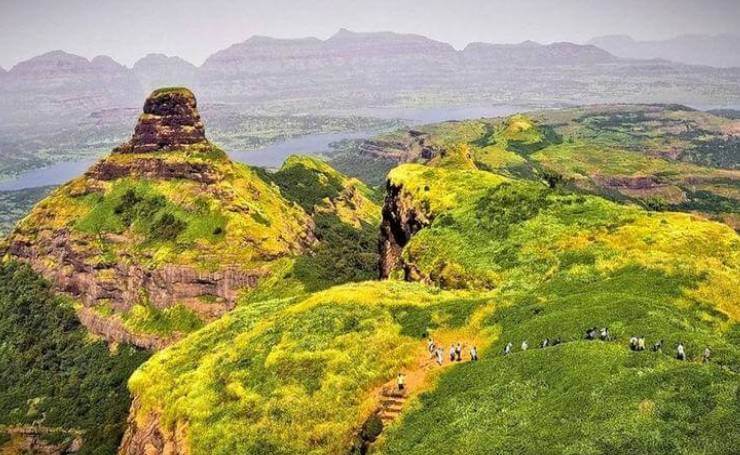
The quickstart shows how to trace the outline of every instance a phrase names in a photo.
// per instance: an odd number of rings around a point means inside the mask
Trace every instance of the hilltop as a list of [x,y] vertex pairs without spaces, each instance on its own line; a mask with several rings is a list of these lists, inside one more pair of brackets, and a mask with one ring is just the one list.
[[148,348],[159,348],[233,309],[239,290],[255,287],[272,274],[273,264],[310,253],[322,244],[320,236],[345,221],[357,231],[377,222],[377,205],[368,199],[370,191],[331,170],[331,190],[311,203],[324,204],[314,213],[312,208],[284,196],[297,194],[291,183],[280,183],[279,178],[300,165],[322,166],[308,159],[289,160],[283,170],[272,177],[259,170],[230,161],[224,152],[207,140],[194,95],[186,88],[157,89],[148,97],[131,139],[113,150],[111,154],[91,167],[84,175],[60,187],[35,206],[7,239],[8,255],[24,260],[53,282],[56,288],[78,301],[78,314],[88,329],[112,341],[126,342]]

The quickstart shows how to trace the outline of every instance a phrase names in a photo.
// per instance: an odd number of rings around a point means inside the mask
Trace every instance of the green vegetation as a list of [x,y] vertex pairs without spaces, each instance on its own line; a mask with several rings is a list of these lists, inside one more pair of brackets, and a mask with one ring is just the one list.
[[[687,115],[716,138],[726,121],[675,107],[641,107],[613,113],[611,108],[545,112],[502,119],[448,122],[423,128],[437,154],[427,161],[396,166],[387,176],[397,223],[413,222],[415,234],[405,243],[392,277],[406,276],[416,282],[372,281],[378,274],[379,195],[316,158],[291,157],[274,174],[231,163],[214,148],[156,154],[169,164],[205,165],[198,174],[214,177],[207,185],[189,178],[123,178],[92,183],[84,177],[56,190],[22,222],[15,236],[30,243],[50,238],[49,231],[64,229],[75,241],[74,250],[102,276],[119,262],[157,267],[168,264],[191,265],[210,272],[228,264],[262,273],[256,287],[240,293],[235,309],[207,325],[191,309],[217,303],[210,294],[160,310],[144,296],[126,313],[101,300],[97,313],[118,318],[134,333],[188,335],[154,355],[129,378],[129,389],[138,397],[134,420],[139,429],[153,425],[193,453],[347,453],[359,439],[377,440],[370,451],[389,454],[440,453],[681,453],[732,454],[740,443],[738,393],[740,366],[740,239],[732,228],[694,214],[669,212],[674,207],[722,216],[736,214],[738,191],[734,171],[704,167],[665,156],[665,146],[706,142],[683,123]],[[479,347],[481,361],[421,371],[428,335],[448,346],[455,340]],[[401,371],[410,371],[412,390],[401,417],[388,426],[373,416],[380,400],[378,391]],[[27,419],[52,394],[31,392],[14,400],[14,419]],[[629,352],[626,341],[634,334],[665,343],[663,352]],[[584,329],[609,326],[613,341],[583,341]],[[562,339],[558,346],[521,352],[518,347],[525,338],[533,348],[545,337]],[[109,157],[117,165],[154,158],[146,155]],[[686,344],[689,361],[681,362],[672,357],[678,341]],[[705,346],[712,349],[712,361],[703,365],[698,358]],[[513,356],[499,355],[508,341],[515,344]],[[89,428],[71,418],[69,428]],[[659,133],[642,130],[655,122]],[[99,344],[80,337],[86,348]],[[33,362],[45,359],[42,349]]]
[[133,306],[129,313],[124,316],[124,325],[135,333],[148,333],[167,336],[176,333],[188,333],[198,329],[203,326],[203,322],[199,318],[193,311],[180,304],[160,310],[148,304],[138,304]]
[[418,284],[367,282],[336,287],[298,299],[269,300],[242,306],[179,343],[153,356],[130,380],[131,390],[142,400],[142,415],[150,411],[161,413],[161,423],[165,432],[172,432],[177,422],[188,422],[190,443],[193,453],[339,453],[351,444],[354,428],[359,428],[374,406],[373,388],[385,382],[400,368],[413,365],[421,344],[420,338],[428,326],[441,327],[462,324],[468,318],[449,312],[451,305],[471,311],[487,302],[486,297],[436,290]]
[[53,295],[48,284],[27,266],[12,262],[0,265],[0,385],[0,426],[29,426],[35,421],[42,421],[43,426],[62,429],[49,436],[56,439],[69,437],[65,430],[82,430],[85,443],[81,454],[114,453],[123,432],[130,399],[125,383],[133,370],[149,357],[147,353],[123,345],[111,353],[103,341],[91,340],[79,323],[71,306],[62,299]]
[[155,98],[163,96],[169,94],[179,94],[194,98],[194,95],[191,90],[185,87],[164,87],[155,90],[150,94],[150,98]]
[[[238,309],[157,355],[133,375],[129,386],[142,401],[141,417],[152,411],[168,435],[185,421],[193,453],[335,453],[348,449],[358,433],[379,434],[370,416],[377,403],[376,388],[417,363],[427,337],[475,341],[483,350],[483,360],[442,371],[438,383],[409,406],[408,415],[382,432],[374,450],[383,453],[491,452],[515,449],[522,453],[573,453],[585,449],[596,453],[675,452],[732,453],[738,434],[723,438],[738,418],[736,400],[739,350],[738,341],[738,235],[726,226],[679,213],[654,213],[535,182],[504,177],[470,168],[469,163],[455,159],[427,166],[412,164],[396,167],[388,177],[404,207],[415,207],[428,225],[412,237],[401,256],[426,284],[392,281],[341,285],[309,295],[310,286],[287,287],[285,279],[245,296]],[[543,337],[560,338],[566,343],[546,350],[535,349],[504,358],[496,355],[508,341],[538,343]],[[629,353],[625,340],[635,334],[665,341],[665,353]],[[689,356],[695,359],[706,345],[714,350],[711,364],[681,363],[670,356],[678,340],[687,344]],[[606,343],[581,341],[585,328],[608,326],[616,340]],[[292,261],[276,275],[299,281],[303,269]]]

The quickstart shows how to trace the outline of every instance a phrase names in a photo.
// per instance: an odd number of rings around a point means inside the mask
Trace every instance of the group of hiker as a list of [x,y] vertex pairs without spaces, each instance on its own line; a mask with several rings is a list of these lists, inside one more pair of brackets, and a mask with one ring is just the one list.
[[[593,327],[585,331],[584,339],[591,340],[611,341],[613,338],[607,326],[600,329]],[[646,344],[644,336],[632,336],[629,341],[631,351],[641,351],[645,350]],[[544,348],[557,345],[561,343],[561,339],[557,338],[553,340],[546,338],[539,343],[539,348]],[[686,354],[683,342],[679,342],[676,349],[676,358],[679,360],[686,360]],[[710,359],[711,355],[711,351],[708,347],[704,349],[702,356],[702,362],[707,363]],[[504,346],[503,355],[508,355],[512,353],[514,345],[511,341]],[[652,346],[652,352],[662,352],[663,340],[660,340]],[[521,351],[526,351],[529,347],[528,341],[524,340],[521,344]]]
[[[585,340],[592,340],[611,341],[613,339],[607,326],[602,328],[592,327],[585,331]],[[427,348],[431,358],[435,359],[438,365],[442,365],[444,361],[444,347],[438,344],[430,337],[427,344]],[[456,344],[451,344],[449,350],[449,362],[459,362],[463,360],[463,345],[459,342]],[[629,342],[630,350],[639,352],[645,350],[646,343],[644,336],[631,336]],[[558,345],[562,342],[559,336],[553,340],[546,337],[539,344],[539,348],[545,348]],[[683,342],[679,342],[676,349],[676,360],[686,361],[686,354]],[[405,374],[399,373],[397,379],[397,385],[399,390],[404,390],[405,386]],[[469,351],[470,361],[478,361],[478,355],[476,346],[472,346]],[[652,345],[651,350],[654,352],[662,352],[664,341],[660,340]],[[707,346],[702,353],[702,362],[707,363],[711,356],[711,351]],[[508,355],[512,353],[513,347],[512,342],[508,342],[505,346],[503,351],[503,355]],[[529,347],[528,340],[523,340],[520,346],[521,351],[526,351]]]
[[[644,336],[631,336],[629,343],[631,351],[645,351],[645,340]],[[686,356],[685,347],[683,342],[678,342],[676,349],[676,359],[682,361],[686,360]],[[662,352],[664,341],[661,339],[652,345],[651,350],[653,352]],[[709,362],[711,355],[711,351],[709,347],[706,346],[702,354],[702,362],[705,363]]]
[[[560,338],[551,339],[546,337],[538,345],[539,348],[545,348],[558,345],[562,342]],[[512,352],[513,348],[513,344],[509,341],[504,348],[503,354],[508,355]],[[525,351],[529,349],[529,345],[528,340],[523,340],[520,346],[521,351]]]
[[[438,365],[442,365],[444,361],[444,347],[441,345],[437,345],[435,341],[430,337],[427,344],[427,348],[430,354],[430,357],[435,359]],[[451,344],[449,350],[449,362],[459,362],[463,360],[463,345],[459,342],[456,344]],[[469,351],[470,359],[472,361],[478,361],[478,355],[476,346],[472,346]]]

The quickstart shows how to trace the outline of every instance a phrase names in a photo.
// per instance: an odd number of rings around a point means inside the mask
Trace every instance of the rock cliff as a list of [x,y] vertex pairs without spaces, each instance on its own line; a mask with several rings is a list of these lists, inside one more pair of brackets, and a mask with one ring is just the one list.
[[415,280],[420,279],[412,264],[406,263],[402,257],[403,249],[413,235],[432,222],[432,215],[415,203],[411,196],[405,193],[403,186],[399,184],[395,184],[389,180],[386,185],[387,190],[382,212],[379,244],[380,262],[379,267],[381,279],[389,278],[394,271],[401,271],[405,280]]
[[144,153],[165,150],[172,150],[195,144],[207,145],[204,127],[197,109],[197,103],[194,95],[190,90],[183,88],[156,89],[147,99],[141,115],[135,128],[133,136],[129,142],[114,149],[114,153]]

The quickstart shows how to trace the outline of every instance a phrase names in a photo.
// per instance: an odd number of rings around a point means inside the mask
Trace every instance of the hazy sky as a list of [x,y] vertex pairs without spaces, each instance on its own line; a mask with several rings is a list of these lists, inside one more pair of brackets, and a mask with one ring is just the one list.
[[740,20],[740,0],[385,0],[129,0],[0,0],[0,66],[8,69],[17,62],[50,50],[61,49],[90,58],[103,53],[129,66],[145,54],[155,52],[178,55],[198,65],[210,54],[255,34],[283,37],[314,36],[325,39],[342,26],[357,31],[388,30],[421,34],[450,43],[459,48],[472,41],[519,42],[529,39],[541,42],[564,41],[583,42],[595,36],[607,34],[628,34],[638,39],[661,39],[687,33],[736,33]]

